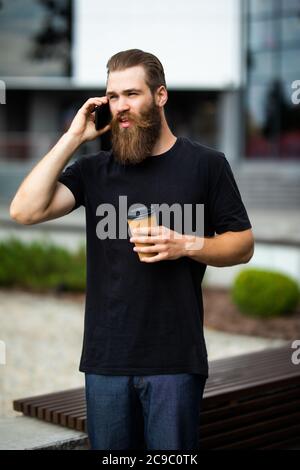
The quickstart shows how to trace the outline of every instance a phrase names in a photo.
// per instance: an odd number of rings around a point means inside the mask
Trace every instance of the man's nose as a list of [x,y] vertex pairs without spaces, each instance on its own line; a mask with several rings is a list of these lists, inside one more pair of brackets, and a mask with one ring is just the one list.
[[120,114],[123,112],[127,111],[129,110],[129,106],[127,98],[125,96],[124,98],[120,97],[117,104],[117,113]]

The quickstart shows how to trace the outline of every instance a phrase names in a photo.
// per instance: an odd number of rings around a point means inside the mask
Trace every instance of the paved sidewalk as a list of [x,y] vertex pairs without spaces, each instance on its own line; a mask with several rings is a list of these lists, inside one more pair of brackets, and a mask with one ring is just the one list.
[[87,437],[85,433],[64,427],[25,416],[17,416],[17,417],[0,418],[0,450],[36,450],[40,449],[47,450],[82,450],[86,448],[86,443]]
[[[6,345],[6,365],[0,365],[0,388],[2,392],[0,400],[0,418],[18,415],[12,408],[12,401],[15,399],[72,388],[84,386],[84,375],[78,371],[83,335],[84,302],[80,303],[71,300],[59,299],[53,295],[32,294],[21,291],[11,291],[0,288],[0,309],[1,339]],[[216,359],[282,345],[282,340],[260,338],[229,334],[205,329],[205,335],[209,360]]]

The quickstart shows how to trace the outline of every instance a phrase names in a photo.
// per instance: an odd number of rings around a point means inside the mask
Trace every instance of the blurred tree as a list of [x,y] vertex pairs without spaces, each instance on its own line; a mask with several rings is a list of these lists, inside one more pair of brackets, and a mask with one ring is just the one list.
[[32,38],[32,49],[29,54],[30,59],[39,61],[53,59],[59,59],[64,61],[64,69],[66,77],[71,75],[71,56],[70,51],[71,47],[72,27],[72,0],[36,0],[45,11],[45,17],[40,29]]

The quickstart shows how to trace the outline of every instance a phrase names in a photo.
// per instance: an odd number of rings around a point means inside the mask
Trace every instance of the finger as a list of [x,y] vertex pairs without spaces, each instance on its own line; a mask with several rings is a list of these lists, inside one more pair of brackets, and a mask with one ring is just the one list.
[[162,227],[158,225],[153,225],[149,224],[144,227],[137,227],[132,229],[132,233],[138,233],[145,234],[150,233],[157,234],[161,232]]
[[158,241],[158,237],[140,236],[130,237],[130,242],[143,243],[156,243],[154,242]]
[[130,242],[143,243],[155,243],[159,242],[162,243],[166,243],[170,240],[164,236],[166,235],[158,235],[156,236],[134,236],[130,238]]
[[109,130],[111,129],[111,125],[109,124],[107,125],[103,128],[98,131],[99,136],[100,135],[103,134]]
[[134,251],[144,253],[162,252],[166,250],[166,247],[163,245],[159,245],[157,244],[155,245],[143,247],[139,246],[135,246],[133,249]]
[[107,97],[97,98],[99,97],[95,97],[87,100],[83,105],[81,109],[85,112],[85,113],[94,111],[95,107],[96,106],[100,106],[107,103],[108,101]]
[[99,105],[104,104],[108,102],[108,100],[107,96],[103,95],[105,96],[99,97],[94,97],[90,98],[85,102],[88,103],[90,102],[99,103]]
[[148,235],[146,234],[156,235],[160,233],[161,231],[161,227],[159,226],[148,226],[144,227],[141,227],[133,229],[132,228],[132,232],[135,236],[135,234]]
[[167,259],[167,255],[164,253],[159,253],[159,254],[154,256],[141,258],[142,263],[143,262],[150,263],[156,263],[154,262],[162,261]]

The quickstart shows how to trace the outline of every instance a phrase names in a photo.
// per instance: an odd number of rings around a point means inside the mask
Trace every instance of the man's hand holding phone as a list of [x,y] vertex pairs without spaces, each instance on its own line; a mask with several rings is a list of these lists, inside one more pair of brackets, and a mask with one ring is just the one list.
[[[111,129],[110,124],[105,124],[103,120],[104,127],[100,128],[98,124],[96,129],[96,124],[99,123],[101,124],[101,119],[99,119],[101,107],[106,108],[105,116],[108,116],[109,111],[108,98],[105,96],[101,97],[96,97],[88,99],[78,111],[73,120],[70,127],[67,132],[68,134],[73,136],[79,139],[80,144],[95,139]],[[95,109],[97,106],[97,122],[95,122],[96,118],[96,113]],[[109,122],[109,119],[106,119],[106,122]]]

